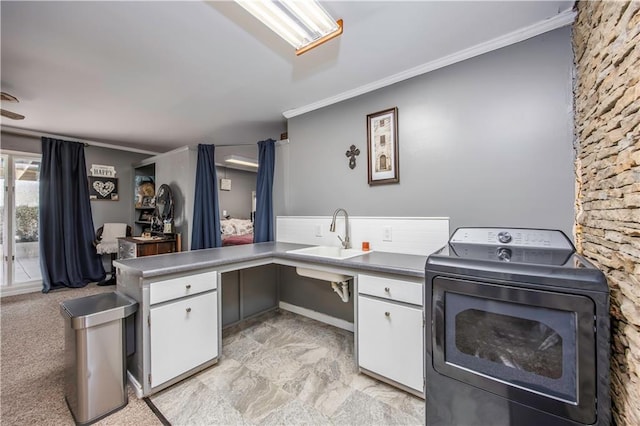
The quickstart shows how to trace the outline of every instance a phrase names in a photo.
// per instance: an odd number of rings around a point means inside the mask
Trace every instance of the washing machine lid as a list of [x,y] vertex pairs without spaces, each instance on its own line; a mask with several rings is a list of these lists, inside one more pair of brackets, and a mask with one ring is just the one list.
[[608,287],[603,274],[575,251],[573,244],[562,231],[525,228],[458,228],[452,235],[448,244],[428,257],[425,267],[426,274],[453,274],[478,278],[510,280],[556,286],[565,288],[570,287],[608,292]]
[[552,265],[559,266],[564,265],[575,252],[574,246],[562,231],[524,228],[458,228],[452,235],[449,241],[449,255],[464,259],[470,259],[487,261],[520,263],[542,265]]

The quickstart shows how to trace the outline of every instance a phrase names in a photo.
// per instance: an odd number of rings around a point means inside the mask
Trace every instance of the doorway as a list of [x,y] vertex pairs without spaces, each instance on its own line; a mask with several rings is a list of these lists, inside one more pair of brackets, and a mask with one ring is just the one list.
[[40,266],[39,235],[39,185],[41,165],[41,157],[29,154],[10,153],[3,153],[0,157],[0,183],[4,190],[0,202],[0,214],[2,218],[0,233],[0,287],[2,294],[17,293],[28,288],[41,285],[42,276]]

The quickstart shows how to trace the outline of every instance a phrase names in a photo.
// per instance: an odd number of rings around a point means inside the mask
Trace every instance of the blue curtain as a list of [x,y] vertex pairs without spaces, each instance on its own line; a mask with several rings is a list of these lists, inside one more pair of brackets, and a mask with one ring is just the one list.
[[217,175],[215,165],[215,146],[211,145],[199,144],[197,165],[193,224],[191,242],[191,250],[219,247],[222,245],[220,227],[220,218],[218,198]]
[[39,188],[40,259],[43,281],[43,294],[53,289],[68,287],[84,287],[90,282],[100,282],[106,277],[101,258],[97,254],[93,243],[95,235],[90,202],[83,144],[42,137],[42,161]]
[[275,161],[275,142],[272,138],[267,140],[258,142],[259,154],[259,165],[257,174],[256,195],[256,214],[254,226],[254,242],[274,241],[274,229],[275,225],[273,211],[273,185]]

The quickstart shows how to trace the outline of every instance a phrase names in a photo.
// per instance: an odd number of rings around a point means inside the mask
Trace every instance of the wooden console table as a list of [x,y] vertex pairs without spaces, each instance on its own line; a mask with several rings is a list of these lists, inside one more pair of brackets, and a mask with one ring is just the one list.
[[177,251],[175,238],[162,238],[144,239],[140,237],[126,237],[122,238],[118,238],[118,259],[124,259],[133,258],[161,254],[172,253]]

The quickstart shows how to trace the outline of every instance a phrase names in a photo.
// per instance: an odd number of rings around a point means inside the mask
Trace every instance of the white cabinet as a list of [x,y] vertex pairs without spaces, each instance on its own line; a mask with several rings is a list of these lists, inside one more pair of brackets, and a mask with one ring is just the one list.
[[[218,294],[215,289],[217,276],[215,272],[157,282],[150,285],[150,294],[151,306],[149,312],[150,344],[150,384],[153,388],[179,376],[186,372],[218,357],[219,353],[218,341]],[[197,294],[184,297],[191,290]],[[175,299],[168,299],[171,295]]]
[[366,372],[370,372],[405,386],[422,395],[424,391],[424,333],[421,283],[391,279],[375,276],[360,274],[358,278],[358,308],[357,316],[358,364]]

